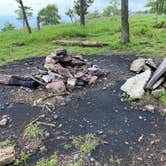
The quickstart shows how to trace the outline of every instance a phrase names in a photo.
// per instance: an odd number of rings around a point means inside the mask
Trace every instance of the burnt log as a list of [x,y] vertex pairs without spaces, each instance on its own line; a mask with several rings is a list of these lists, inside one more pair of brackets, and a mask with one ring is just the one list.
[[166,57],[155,72],[154,74],[148,83],[146,87],[146,90],[151,90],[152,89],[154,84],[162,77],[166,74]]
[[101,47],[109,45],[107,43],[97,42],[93,42],[79,41],[75,41],[61,40],[60,40],[53,41],[53,44],[56,44],[64,46],[75,46],[90,47]]
[[9,85],[17,86],[21,86],[31,88],[37,88],[39,85],[39,83],[35,80],[31,78],[25,78],[17,76],[9,75],[0,74],[0,84]]

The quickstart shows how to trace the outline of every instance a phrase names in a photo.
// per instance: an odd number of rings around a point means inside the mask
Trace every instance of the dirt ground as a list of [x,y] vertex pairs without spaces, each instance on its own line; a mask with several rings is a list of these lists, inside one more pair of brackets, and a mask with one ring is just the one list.
[[[119,159],[121,161],[119,165],[126,166],[166,166],[166,141],[166,119],[157,111],[154,113],[143,111],[143,107],[135,107],[129,104],[128,102],[121,99],[121,95],[120,86],[124,83],[126,79],[133,75],[129,70],[129,64],[137,57],[133,56],[109,56],[101,55],[99,56],[85,56],[85,58],[97,65],[101,68],[109,70],[110,74],[105,78],[99,80],[97,85],[74,91],[69,97],[65,98],[62,105],[57,104],[52,112],[48,112],[39,107],[33,107],[34,100],[35,100],[48,95],[50,92],[42,87],[35,90],[21,87],[8,86],[0,85],[0,116],[9,115],[10,119],[8,125],[4,127],[0,127],[0,141],[8,139],[15,143],[17,151],[21,150],[21,140],[24,129],[32,120],[44,114],[43,122],[52,123],[57,127],[49,127],[43,126],[45,132],[49,133],[48,137],[44,139],[44,144],[48,150],[43,154],[37,151],[36,151],[24,165],[27,166],[34,166],[40,158],[49,156],[55,152],[61,155],[68,155],[69,153],[64,150],[64,145],[71,143],[71,136],[85,135],[89,133],[97,134],[99,130],[103,132],[99,137],[107,143],[98,146],[92,154],[93,158],[99,162],[103,166],[106,164],[111,166],[110,162],[110,158],[114,157]],[[0,73],[9,74],[14,74],[22,76],[34,74],[38,72],[38,70],[43,68],[44,57],[37,57],[10,64],[0,68]],[[59,117],[55,120],[55,115]]]

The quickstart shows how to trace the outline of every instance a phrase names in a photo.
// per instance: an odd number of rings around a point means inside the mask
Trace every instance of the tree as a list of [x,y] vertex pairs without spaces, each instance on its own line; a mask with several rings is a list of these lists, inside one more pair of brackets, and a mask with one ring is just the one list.
[[43,23],[41,24],[45,26],[48,25],[52,25],[59,24],[60,19],[60,15],[58,13],[58,9],[56,5],[49,5],[39,11],[38,16],[40,19],[40,23]]
[[93,19],[100,18],[102,16],[100,12],[98,10],[94,10],[94,11],[88,14],[86,18],[89,19]]
[[110,5],[104,9],[103,14],[103,16],[108,17],[118,15],[120,15],[120,9],[119,8],[120,4],[119,0],[110,0]]
[[2,29],[1,31],[3,32],[10,31],[14,30],[16,28],[10,23],[6,23]]
[[[21,6],[18,6],[18,8],[15,12],[17,15],[17,20],[21,20],[23,23],[23,27],[27,26],[26,25],[24,18],[24,17]],[[25,6],[24,6],[27,17],[28,18],[32,17],[33,15],[33,11],[32,13],[33,9],[31,7]]]
[[28,19],[25,7],[22,0],[16,0],[17,4],[18,2],[20,6],[22,11],[23,17],[24,20],[29,33],[32,33],[32,31],[28,21]]
[[88,13],[88,9],[94,1],[95,0],[75,0],[74,3],[74,9],[77,15],[80,16],[80,25],[83,26],[85,25],[85,15],[89,14]]
[[129,43],[130,41],[129,29],[129,25],[128,16],[129,18],[128,9],[128,0],[121,0],[121,15],[122,29],[122,35],[121,39],[123,43]]
[[158,15],[163,14],[163,13],[166,14],[166,1],[164,0],[148,0],[148,4],[147,2],[146,7],[150,8],[150,12],[153,13],[155,13],[155,19],[157,25],[158,19]]
[[74,17],[75,15],[74,10],[70,9],[69,9],[64,13],[68,16],[69,16],[70,19],[73,24],[74,21]]

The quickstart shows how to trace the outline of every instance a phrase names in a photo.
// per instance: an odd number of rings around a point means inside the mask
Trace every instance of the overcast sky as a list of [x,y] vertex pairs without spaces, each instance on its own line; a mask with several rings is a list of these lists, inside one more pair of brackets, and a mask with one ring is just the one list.
[[[34,13],[36,14],[40,9],[44,7],[48,4],[55,4],[58,6],[60,14],[63,16],[66,10],[66,9],[71,8],[73,5],[73,1],[75,0],[23,0],[25,5],[30,6],[34,9]],[[14,11],[16,10],[18,5],[15,0],[0,0],[0,15],[9,16],[14,15]],[[144,6],[147,0],[129,0],[130,11],[133,11],[144,10]],[[95,1],[93,5],[90,9],[91,11],[95,9],[102,10],[104,7],[108,5],[109,1],[110,0],[93,0]]]

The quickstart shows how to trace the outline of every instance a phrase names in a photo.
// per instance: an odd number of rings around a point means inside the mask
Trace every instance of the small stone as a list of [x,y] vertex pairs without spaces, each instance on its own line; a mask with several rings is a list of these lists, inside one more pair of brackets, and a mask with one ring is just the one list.
[[56,114],[53,116],[54,120],[57,120],[58,119],[58,115]]
[[73,90],[75,88],[77,81],[77,79],[75,78],[68,78],[67,83],[67,85],[68,89]]
[[73,159],[75,161],[77,161],[79,158],[79,154],[74,154]]
[[105,131],[99,130],[97,132],[98,135],[102,135],[104,132]]
[[147,111],[154,112],[155,111],[155,107],[151,105],[146,105],[145,108]]
[[6,126],[8,122],[8,118],[2,118],[4,119],[0,120],[0,126]]
[[90,161],[93,162],[96,160],[94,158],[90,158]]
[[138,60],[134,60],[131,65],[130,70],[131,71],[138,73],[141,73],[139,72],[143,71],[145,64],[145,59],[136,59]]

